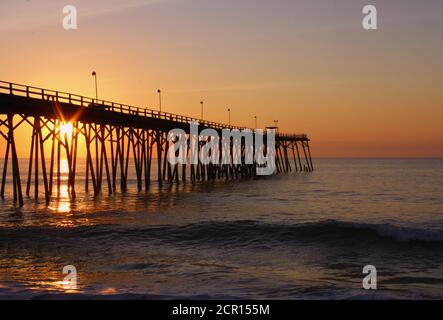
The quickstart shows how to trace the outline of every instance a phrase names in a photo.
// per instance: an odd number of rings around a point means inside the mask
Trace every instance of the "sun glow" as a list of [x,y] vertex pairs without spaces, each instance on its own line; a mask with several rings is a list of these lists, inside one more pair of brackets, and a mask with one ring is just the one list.
[[61,159],[60,162],[60,173],[63,174],[68,174],[69,172],[69,167],[68,160],[66,159]]
[[60,133],[61,137],[64,137],[66,134],[68,137],[68,138],[72,137],[73,130],[73,126],[72,123],[68,122],[64,123],[61,123],[60,126]]

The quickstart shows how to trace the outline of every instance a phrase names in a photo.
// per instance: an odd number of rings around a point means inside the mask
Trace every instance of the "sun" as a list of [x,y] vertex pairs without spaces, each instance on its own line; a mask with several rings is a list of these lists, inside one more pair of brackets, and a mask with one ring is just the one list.
[[73,130],[73,126],[72,123],[68,122],[64,123],[61,123],[60,126],[60,133],[61,137],[64,137],[66,134],[69,138],[72,137]]

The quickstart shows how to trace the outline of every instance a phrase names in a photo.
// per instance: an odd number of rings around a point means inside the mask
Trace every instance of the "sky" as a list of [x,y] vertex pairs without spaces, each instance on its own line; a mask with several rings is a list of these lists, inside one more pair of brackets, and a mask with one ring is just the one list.
[[[260,127],[273,125],[273,120],[279,120],[280,131],[291,133],[307,133],[312,140],[312,152],[314,157],[443,157],[443,44],[441,37],[443,26],[443,2],[439,0],[388,0],[380,1],[358,0],[78,0],[1,0],[0,5],[0,35],[2,43],[0,53],[0,80],[91,96],[95,95],[92,71],[98,72],[99,98],[143,107],[158,108],[157,89],[163,89],[163,111],[199,117],[201,100],[205,101],[205,119],[228,123],[227,108],[231,109],[232,124],[254,127],[254,115]],[[378,30],[368,31],[362,29],[362,7],[367,4],[376,5],[378,12]],[[63,8],[67,4],[75,5],[78,11],[78,29],[67,31],[62,28]],[[18,145],[27,150],[24,143]]]

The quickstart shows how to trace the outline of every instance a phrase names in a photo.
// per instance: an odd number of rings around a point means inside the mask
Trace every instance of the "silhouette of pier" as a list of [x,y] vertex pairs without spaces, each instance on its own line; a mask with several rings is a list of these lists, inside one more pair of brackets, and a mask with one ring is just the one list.
[[[221,179],[238,179],[254,177],[256,173],[256,164],[244,164],[245,148],[241,141],[242,164],[211,164],[171,165],[167,159],[167,154],[171,141],[167,140],[169,130],[179,128],[190,134],[190,123],[199,123],[199,130],[214,129],[220,133],[224,129],[238,130],[242,131],[248,128],[229,125],[163,112],[95,99],[73,94],[0,81],[0,137],[6,140],[0,195],[4,199],[8,172],[11,172],[14,204],[24,205],[23,192],[30,198],[32,185],[35,200],[40,196],[39,180],[43,180],[43,194],[48,204],[51,198],[60,194],[61,177],[60,168],[61,158],[66,159],[68,164],[68,176],[67,183],[69,195],[73,200],[76,196],[75,183],[80,142],[84,143],[86,153],[85,192],[93,191],[95,196],[102,192],[104,183],[109,194],[116,192],[119,186],[121,192],[127,192],[129,161],[133,162],[137,179],[137,189],[148,191],[151,181],[153,161],[157,161],[156,181],[161,185],[165,183],[192,182]],[[308,171],[314,170],[307,134],[287,134],[277,133],[275,151],[276,173]],[[17,152],[17,129],[22,126],[30,126],[32,133],[29,138],[29,160],[26,173],[26,185],[22,185],[23,168],[19,168]],[[45,144],[50,146],[50,154],[45,154]],[[70,133],[64,129],[69,122]],[[26,140],[20,137],[20,143]]]

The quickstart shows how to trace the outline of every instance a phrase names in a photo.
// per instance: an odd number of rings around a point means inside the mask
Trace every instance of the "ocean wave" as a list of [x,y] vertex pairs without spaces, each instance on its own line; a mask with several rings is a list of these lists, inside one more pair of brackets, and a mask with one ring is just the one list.
[[399,226],[394,225],[390,224],[375,224],[363,223],[345,222],[331,220],[324,223],[341,228],[346,228],[359,230],[376,232],[379,236],[392,239],[403,242],[415,241],[426,242],[443,242],[443,230],[439,229],[422,228],[418,228]]
[[176,235],[184,236],[189,240],[202,238],[207,240],[220,238],[241,240],[246,244],[253,242],[259,242],[274,241],[283,242],[295,240],[306,240],[311,241],[320,240],[324,241],[333,240],[372,240],[402,242],[412,242],[443,243],[443,230],[439,229],[430,229],[398,226],[390,224],[375,224],[351,222],[332,220],[327,220],[318,222],[294,224],[283,224],[267,223],[255,221],[240,221],[220,222],[202,223],[185,226],[178,229]]
[[308,223],[291,224],[277,223],[269,223],[247,220],[238,221],[206,222],[184,225],[157,226],[138,228],[129,228],[117,225],[101,225],[59,229],[47,227],[42,228],[38,227],[20,228],[0,228],[0,242],[17,241],[35,241],[48,243],[61,240],[69,241],[81,239],[87,241],[128,241],[171,242],[175,244],[206,245],[221,243],[238,247],[255,245],[262,246],[290,243],[301,241],[313,243],[319,241],[325,242],[336,241],[343,241],[350,243],[361,241],[384,242],[389,241],[397,243],[402,243],[406,242],[443,244],[443,230],[398,226],[391,224],[373,224],[330,220]]

